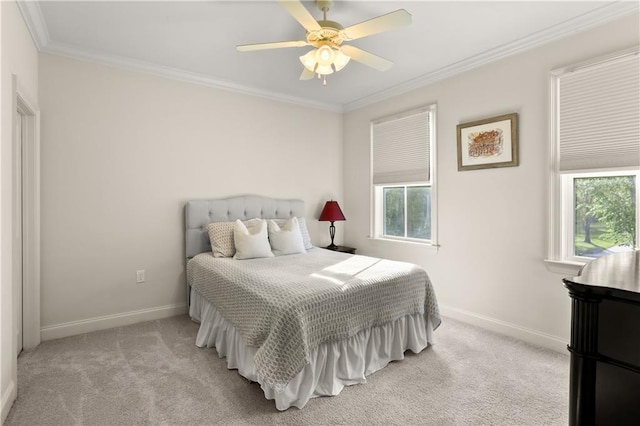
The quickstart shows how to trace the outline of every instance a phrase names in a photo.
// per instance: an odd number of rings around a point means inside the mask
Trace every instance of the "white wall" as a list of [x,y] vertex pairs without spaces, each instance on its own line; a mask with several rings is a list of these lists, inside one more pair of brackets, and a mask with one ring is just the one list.
[[16,336],[16,312],[13,305],[15,297],[12,287],[12,213],[13,209],[12,200],[13,121],[15,104],[13,98],[12,75],[16,76],[20,90],[33,100],[37,100],[38,90],[38,54],[20,13],[14,1],[1,1],[0,6],[0,52],[1,60],[0,83],[0,137],[0,185],[1,189],[0,208],[0,313],[1,320],[0,333],[0,393],[2,406],[0,418],[3,422],[16,395],[17,387]]
[[[563,351],[569,336],[570,301],[559,274],[548,272],[543,261],[547,255],[548,162],[549,70],[639,44],[639,19],[638,14],[553,43],[346,114],[344,119],[345,213],[347,217],[345,243],[358,248],[359,253],[415,262],[427,270],[433,282],[444,313]],[[438,227],[440,249],[437,255],[415,245],[369,240],[370,185],[369,180],[370,120],[431,103],[437,103]],[[512,112],[519,113],[520,167],[457,172],[456,124]]]
[[[327,227],[316,220],[326,199],[342,199],[342,115],[112,68],[52,55],[40,54],[40,80],[42,191],[42,339],[46,339],[185,311],[184,208],[185,200],[255,194],[281,198],[301,198],[306,201],[307,220],[315,244],[328,244]],[[137,269],[146,269],[146,284],[135,284]]]

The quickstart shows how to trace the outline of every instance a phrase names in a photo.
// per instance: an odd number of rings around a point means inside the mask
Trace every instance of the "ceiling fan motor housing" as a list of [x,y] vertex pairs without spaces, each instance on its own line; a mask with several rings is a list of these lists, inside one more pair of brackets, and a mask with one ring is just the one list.
[[[331,44],[336,49],[344,40],[340,37],[340,33],[344,28],[340,23],[328,20],[326,18],[328,10],[333,6],[334,2],[333,0],[316,0],[315,2],[317,6],[323,13],[323,20],[318,20],[317,22],[321,29],[307,32],[306,38],[308,43],[317,47],[327,44]],[[326,42],[324,43],[318,43],[320,42]]]
[[321,27],[321,29],[317,31],[311,31],[307,33],[306,38],[308,43],[315,46],[319,42],[328,41],[336,45],[340,45],[343,41],[342,37],[340,37],[340,31],[344,29],[342,25],[334,21],[322,20],[318,21],[318,23]]

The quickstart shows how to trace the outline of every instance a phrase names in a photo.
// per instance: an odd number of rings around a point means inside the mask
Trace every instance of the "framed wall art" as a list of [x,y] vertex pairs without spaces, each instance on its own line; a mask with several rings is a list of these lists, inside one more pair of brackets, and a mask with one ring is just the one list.
[[518,113],[513,113],[457,125],[457,143],[458,171],[492,168],[518,166]]

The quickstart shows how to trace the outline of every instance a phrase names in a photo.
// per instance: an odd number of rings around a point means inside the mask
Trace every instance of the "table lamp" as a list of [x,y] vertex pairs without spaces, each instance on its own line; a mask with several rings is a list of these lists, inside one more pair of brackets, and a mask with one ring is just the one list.
[[331,223],[329,228],[331,240],[331,244],[326,248],[334,250],[337,249],[338,246],[334,244],[335,229],[334,222],[337,221],[342,221],[346,220],[346,219],[337,202],[332,200],[331,201],[327,201],[322,211],[318,220],[321,221],[330,221]]

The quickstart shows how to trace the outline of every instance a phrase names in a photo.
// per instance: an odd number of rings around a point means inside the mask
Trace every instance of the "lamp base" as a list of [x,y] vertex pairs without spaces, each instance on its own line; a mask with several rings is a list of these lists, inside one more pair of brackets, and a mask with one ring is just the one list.
[[335,250],[339,247],[338,246],[334,244],[335,229],[334,222],[335,221],[331,221],[329,231],[330,229],[330,232],[331,242],[329,246],[327,246],[327,249],[334,250]]

